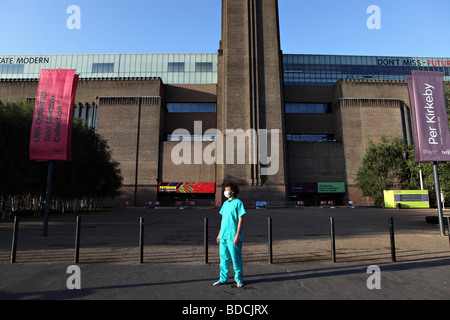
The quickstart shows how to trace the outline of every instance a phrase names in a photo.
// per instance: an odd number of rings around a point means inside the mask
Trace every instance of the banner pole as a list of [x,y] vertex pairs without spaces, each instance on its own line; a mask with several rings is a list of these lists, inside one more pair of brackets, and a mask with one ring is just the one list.
[[52,181],[53,173],[54,161],[50,159],[49,164],[48,170],[47,185],[46,193],[45,210],[44,220],[43,231],[43,236],[47,236],[48,232],[48,223],[49,219],[50,203],[51,199]]
[[439,176],[437,162],[435,162],[437,161],[433,162],[433,168],[435,184],[436,197],[437,201],[438,216],[441,236],[445,236],[444,224],[443,217],[443,213],[441,199],[441,193],[439,180]]

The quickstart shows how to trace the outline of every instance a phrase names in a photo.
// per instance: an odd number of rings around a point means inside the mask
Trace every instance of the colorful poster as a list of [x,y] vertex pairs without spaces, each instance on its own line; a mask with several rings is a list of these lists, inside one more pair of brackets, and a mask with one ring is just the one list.
[[179,182],[172,182],[170,183],[159,183],[158,188],[158,192],[163,193],[215,193],[215,183],[207,183],[209,182],[197,183],[193,182],[193,183],[187,182],[189,183]]
[[446,108],[444,90],[443,73],[437,72],[412,71],[412,76],[406,76],[411,106],[414,134],[415,156],[415,162],[446,162],[450,161],[450,133]]
[[72,161],[71,142],[71,137],[73,114],[73,109],[79,74],[75,74],[75,70],[69,69],[42,69],[40,75],[31,130],[30,141],[30,160],[47,161],[51,160],[64,161]]

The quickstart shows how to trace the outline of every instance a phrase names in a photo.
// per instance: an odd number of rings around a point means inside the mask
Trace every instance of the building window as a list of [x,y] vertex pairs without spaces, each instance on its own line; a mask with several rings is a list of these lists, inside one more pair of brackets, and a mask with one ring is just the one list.
[[113,73],[114,71],[114,63],[93,63],[92,68],[92,73]]
[[320,114],[331,113],[332,111],[331,104],[326,104],[320,103],[322,104],[314,103],[286,103],[285,106],[286,113],[290,113],[311,114]]
[[212,142],[216,140],[216,136],[212,134],[169,134],[167,137],[167,141],[176,141],[178,142],[185,141],[196,142],[194,141]]
[[24,64],[3,64],[5,65],[0,65],[0,74],[23,74],[24,70]]
[[97,111],[98,111],[96,106],[92,107],[88,104],[84,105],[80,102],[77,107],[76,104],[73,109],[73,119],[80,119],[86,126],[90,128],[93,127],[95,130],[97,127]]
[[195,72],[212,72],[212,62],[198,62],[196,63],[195,64]]
[[185,63],[183,62],[169,62],[168,65],[168,72],[184,72],[185,70]]
[[88,127],[90,128],[92,125],[92,109],[91,107],[87,107],[86,110],[86,122]]
[[286,139],[289,142],[337,142],[333,135],[331,134],[287,134]]
[[215,113],[216,111],[216,103],[167,103],[167,109],[169,113]]

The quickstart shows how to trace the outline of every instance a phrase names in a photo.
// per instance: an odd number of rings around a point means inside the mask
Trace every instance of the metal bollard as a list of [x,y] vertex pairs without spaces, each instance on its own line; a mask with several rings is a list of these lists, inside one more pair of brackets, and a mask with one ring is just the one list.
[[142,265],[144,257],[144,219],[142,216],[140,219],[140,223],[139,242],[139,250],[140,254],[139,257],[139,261]]
[[450,218],[448,215],[447,220],[448,233],[449,241],[449,245],[450,243]]
[[269,264],[272,264],[273,262],[272,242],[272,218],[268,218],[268,250],[269,260]]
[[391,254],[392,262],[396,262],[395,242],[394,232],[394,228],[393,217],[390,217],[389,220],[390,239],[391,250]]
[[78,263],[79,261],[79,256],[80,240],[81,222],[81,217],[79,216],[77,216],[76,221],[76,227],[75,246],[75,255],[74,259],[75,263]]
[[204,263],[207,264],[208,264],[208,218],[204,218]]
[[19,220],[17,216],[16,215],[14,219],[13,236],[12,240],[11,259],[11,263],[15,263],[16,259],[17,242],[18,238],[18,234]]
[[331,248],[332,262],[335,263],[336,263],[336,256],[335,239],[335,233],[334,218],[332,217],[330,218],[331,236]]

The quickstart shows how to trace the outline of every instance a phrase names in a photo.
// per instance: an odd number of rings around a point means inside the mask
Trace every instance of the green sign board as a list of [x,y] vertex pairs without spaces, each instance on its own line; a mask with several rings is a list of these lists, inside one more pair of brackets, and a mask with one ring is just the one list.
[[318,183],[318,193],[345,193],[345,183],[343,182],[325,182],[321,183]]

